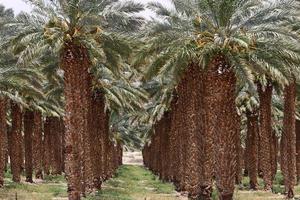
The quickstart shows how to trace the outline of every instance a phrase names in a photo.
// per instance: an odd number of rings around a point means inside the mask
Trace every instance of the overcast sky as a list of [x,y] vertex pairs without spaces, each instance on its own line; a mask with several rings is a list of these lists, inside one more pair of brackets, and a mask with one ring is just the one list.
[[[29,6],[22,0],[0,0],[0,4],[2,4],[7,8],[13,8],[15,12],[15,14],[17,14],[22,11],[26,11],[29,12],[30,10],[30,6]],[[155,0],[160,2],[166,5],[170,5],[169,0]],[[146,17],[148,17],[152,15],[150,11],[146,11],[142,14]],[[136,0],[134,1],[145,3],[153,1],[154,0]]]

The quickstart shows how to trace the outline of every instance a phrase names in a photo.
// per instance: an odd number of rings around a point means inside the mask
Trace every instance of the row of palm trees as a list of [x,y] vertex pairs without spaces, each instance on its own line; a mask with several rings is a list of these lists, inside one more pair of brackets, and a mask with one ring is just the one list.
[[[1,98],[6,102],[10,102],[9,107],[1,103],[1,127],[10,127],[1,129],[0,157],[1,173],[1,188],[4,184],[4,168],[7,156],[6,152],[8,147],[4,141],[8,138],[10,164],[13,176],[13,181],[20,182],[22,167],[25,167],[26,181],[32,182],[32,175],[34,171],[37,178],[43,178],[43,175],[67,173],[69,199],[79,199],[84,195],[97,189],[101,189],[102,182],[111,177],[121,163],[123,140],[135,138],[134,136],[119,136],[122,113],[130,113],[141,107],[146,95],[143,91],[132,85],[136,78],[135,72],[131,70],[125,62],[125,58],[129,56],[131,50],[120,34],[113,32],[114,28],[123,30],[134,29],[139,23],[139,19],[128,15],[133,12],[139,11],[141,6],[132,2],[122,3],[114,1],[81,1],[48,1],[37,0],[29,1],[33,7],[32,14],[22,13],[15,17],[12,10],[6,10],[1,5],[1,57],[0,62],[2,70],[0,76]],[[95,16],[101,11],[106,21],[95,21]],[[78,17],[82,11],[89,14]],[[105,26],[106,32],[101,29],[101,25]],[[25,166],[22,165],[25,158]]]
[[[148,6],[164,21],[159,20],[149,23],[145,40],[149,43],[138,55],[151,63],[145,77],[151,80],[161,80],[164,91],[157,92],[162,96],[167,89],[166,100],[160,100],[155,107],[161,108],[161,102],[165,103],[165,107],[160,110],[150,143],[144,150],[145,164],[157,174],[170,174],[163,180],[171,180],[178,184],[178,190],[187,190],[192,198],[211,199],[212,181],[215,180],[220,199],[233,199],[235,183],[241,181],[241,119],[245,119],[248,125],[246,129],[248,136],[246,152],[252,151],[248,167],[251,178],[253,189],[257,188],[257,172],[259,168],[265,184],[265,190],[271,190],[277,166],[276,157],[276,143],[272,123],[273,113],[272,100],[285,96],[281,103],[283,113],[281,131],[282,135],[280,143],[281,155],[281,169],[284,177],[287,196],[291,199],[294,195],[294,187],[296,183],[296,133],[295,128],[296,118],[296,88],[299,69],[299,39],[298,30],[295,24],[299,23],[299,3],[295,1],[184,1],[173,1],[173,8],[167,8],[159,3],[153,3]],[[242,94],[247,94],[247,99],[239,103]],[[168,160],[160,159],[166,152]],[[165,117],[164,112],[169,112],[172,117]],[[167,138],[169,146],[161,142]],[[178,171],[168,170],[168,166]],[[175,151],[177,156],[172,156]]]
[[[165,112],[162,118],[155,124],[150,141],[144,147],[143,151],[144,165],[159,176],[161,180],[174,182],[178,191],[187,191],[192,199],[212,199],[213,179],[217,179],[213,166],[220,167],[220,163],[216,160],[204,156],[209,148],[203,145],[208,145],[212,148],[218,148],[215,143],[205,143],[202,135],[193,134],[192,138],[188,129],[191,124],[187,121],[185,125],[181,123],[181,116],[189,110],[183,99],[179,97],[174,99],[171,105],[170,111]],[[269,170],[270,178],[268,179],[265,171],[262,170],[261,152],[263,148],[260,140],[261,136],[259,130],[260,119],[257,113],[250,113],[248,110],[246,121],[246,140],[242,151],[237,149],[242,147],[241,140],[235,146],[237,153],[234,161],[236,165],[233,171],[235,175],[227,179],[230,183],[235,180],[235,184],[241,184],[242,170],[245,176],[249,176],[249,189],[254,190],[258,190],[258,176],[271,181],[271,188],[279,166],[285,178],[284,184],[288,198],[294,198],[293,188],[296,183],[296,177],[299,184],[300,183],[299,150],[297,146],[297,153],[293,154],[293,160],[297,162],[297,170],[288,168],[293,164],[284,159],[291,155],[286,155],[287,147],[283,146],[285,142],[283,140],[288,137],[283,135],[281,137],[280,149],[278,144],[279,140],[275,133],[272,136],[270,145],[272,150],[272,157]],[[230,199],[233,197],[227,197],[221,193],[219,199]],[[299,139],[300,131],[299,127],[295,130],[295,134]],[[230,155],[234,157],[234,153]],[[223,175],[226,175],[224,170]],[[231,189],[227,188],[227,191]]]
[[[17,183],[21,182],[21,176],[23,169],[26,177],[26,182],[33,183],[33,173],[37,179],[43,179],[45,175],[61,175],[65,170],[64,159],[67,149],[64,148],[65,138],[64,139],[65,129],[64,124],[61,118],[57,117],[43,117],[41,112],[28,110],[20,107],[16,102],[6,102],[3,100],[1,108],[6,109],[5,114],[9,110],[11,114],[11,123],[10,127],[5,118],[3,124],[1,131],[2,141],[4,147],[1,156],[1,170],[1,187],[3,187],[4,181],[4,169],[8,171],[8,159],[11,168],[12,180]],[[109,137],[108,122],[105,116],[101,116],[101,103],[103,106],[103,99],[102,101],[95,98],[95,105],[99,106],[92,117],[101,121],[94,124],[93,129],[94,136],[92,145],[93,151],[92,157],[95,164],[99,169],[95,170],[94,178],[91,179],[97,187],[97,189],[101,189],[102,182],[112,177],[116,170],[122,163],[122,146],[111,141]],[[103,124],[107,127],[98,127]]]
[[[117,138],[123,140],[129,129],[124,130],[123,116],[126,120],[125,124],[131,123],[135,126],[144,125],[147,118],[152,125],[169,107],[176,119],[176,124],[171,126],[171,133],[179,133],[175,136],[189,142],[177,143],[177,137],[172,143],[179,149],[178,156],[184,156],[184,151],[192,152],[192,156],[186,158],[187,166],[197,166],[187,172],[193,174],[201,173],[201,180],[185,180],[194,191],[191,196],[198,196],[196,184],[209,195],[213,174],[216,178],[216,182],[221,198],[232,199],[237,168],[242,168],[236,161],[240,151],[239,116],[236,107],[236,100],[240,91],[246,91],[251,98],[256,98],[260,105],[257,111],[259,115],[259,124],[261,165],[266,191],[272,187],[271,161],[273,148],[271,144],[272,125],[271,120],[271,104],[273,89],[290,91],[297,82],[300,64],[298,27],[299,19],[299,2],[292,0],[259,1],[251,0],[172,0],[172,7],[167,7],[157,2],[148,4],[148,8],[156,13],[156,17],[147,22],[136,14],[145,9],[143,5],[132,1],[102,0],[28,0],[33,7],[31,14],[22,13],[16,17],[10,17],[4,25],[6,32],[2,37],[1,48],[10,55],[17,69],[34,69],[50,80],[47,88],[53,89],[53,77],[59,76],[64,79],[57,84],[64,95],[63,104],[65,132],[65,171],[67,176],[69,199],[79,200],[83,189],[90,192],[96,185],[100,165],[94,159],[95,148],[104,141],[93,139],[100,136],[92,126],[104,130],[106,126],[103,120],[95,124],[95,120],[110,119],[110,128]],[[295,106],[295,91],[286,92],[285,110],[289,110],[291,114],[284,116],[285,125],[283,129],[285,137],[282,153],[287,155],[283,163],[290,161],[291,167],[283,169],[289,194],[293,188],[292,172],[295,168],[295,122],[294,118]],[[95,107],[94,97],[99,95],[101,99],[105,98],[105,103]],[[22,93],[30,103],[36,104],[31,94]],[[55,102],[57,98],[51,98],[51,109],[60,110]],[[102,117],[93,118],[96,109],[105,108],[98,111]],[[157,91],[152,92],[151,83],[158,84]],[[18,93],[16,87],[12,87],[14,98]],[[148,113],[141,116],[141,107]],[[180,167],[178,174],[183,174],[184,168]],[[129,134],[131,139],[137,139],[133,134]],[[145,104],[147,97],[151,97],[149,102]],[[151,92],[146,96],[144,89]],[[142,117],[136,122],[137,117]]]

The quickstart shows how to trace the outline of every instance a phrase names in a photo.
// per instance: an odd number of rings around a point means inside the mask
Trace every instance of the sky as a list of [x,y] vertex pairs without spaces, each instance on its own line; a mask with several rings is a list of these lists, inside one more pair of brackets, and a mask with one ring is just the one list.
[[[30,12],[30,6],[29,6],[22,0],[0,0],[0,4],[2,4],[7,8],[12,8],[15,12],[16,15],[22,11]],[[148,10],[142,13],[143,16],[148,17],[152,16],[153,14]],[[166,5],[170,5],[170,4],[169,0],[156,0],[157,1],[161,2],[161,3]],[[135,1],[143,3],[151,2],[152,1],[156,1],[154,0],[135,0]]]

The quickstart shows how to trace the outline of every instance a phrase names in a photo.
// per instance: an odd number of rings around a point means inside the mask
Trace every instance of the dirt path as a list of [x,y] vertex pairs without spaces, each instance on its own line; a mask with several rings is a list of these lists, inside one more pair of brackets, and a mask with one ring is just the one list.
[[124,152],[123,159],[123,164],[126,165],[132,165],[143,166],[143,160],[142,153],[140,152]]

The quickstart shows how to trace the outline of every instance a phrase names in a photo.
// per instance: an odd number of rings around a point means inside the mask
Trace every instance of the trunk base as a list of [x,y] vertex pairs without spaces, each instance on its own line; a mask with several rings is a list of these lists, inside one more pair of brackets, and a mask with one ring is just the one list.
[[232,200],[233,198],[233,194],[224,194],[220,196],[220,200]]
[[32,177],[26,177],[26,178],[25,182],[32,183],[33,183],[33,181]]
[[42,171],[37,171],[35,176],[37,180],[38,179],[43,179],[43,175]]
[[257,190],[258,188],[258,184],[251,181],[250,182],[250,189],[253,190]]
[[272,192],[272,186],[270,185],[265,185],[264,190],[264,191],[268,192]]
[[294,197],[294,190],[291,188],[289,188],[287,194],[287,198],[289,199],[293,199]]
[[102,188],[102,182],[101,178],[95,178],[94,181],[94,188],[98,189],[96,190],[101,190]]
[[205,186],[201,186],[201,192],[199,197],[197,198],[200,200],[211,200],[212,194],[212,187],[209,185]]

